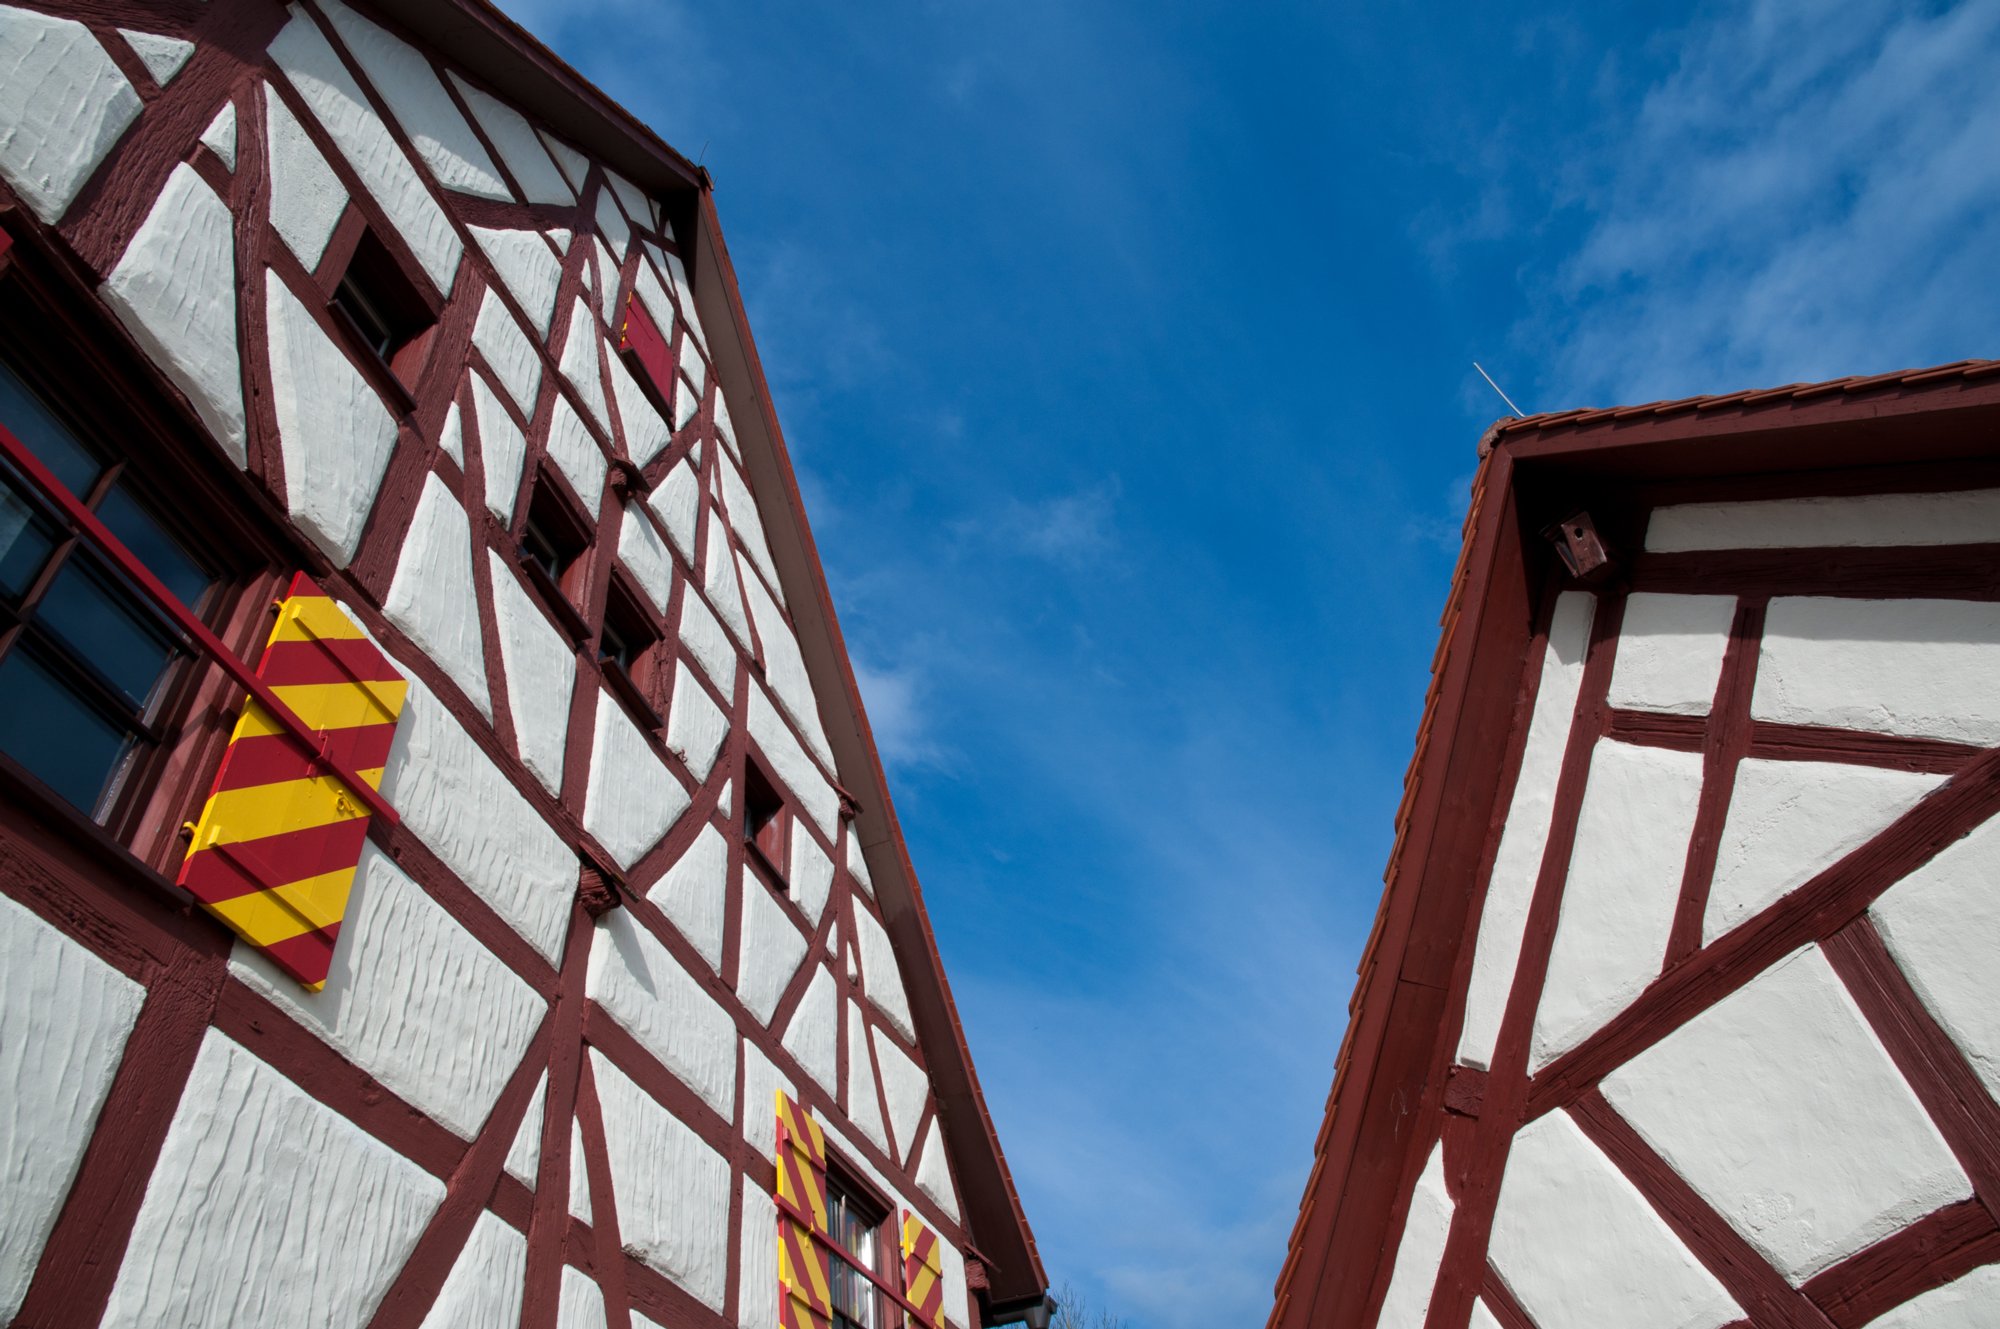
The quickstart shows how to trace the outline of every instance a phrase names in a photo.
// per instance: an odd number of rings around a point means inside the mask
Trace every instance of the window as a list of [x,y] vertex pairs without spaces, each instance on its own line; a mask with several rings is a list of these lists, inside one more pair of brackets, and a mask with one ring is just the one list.
[[414,383],[429,339],[425,336],[435,321],[432,312],[379,238],[363,227],[330,301],[363,343],[407,385]]
[[544,468],[535,476],[520,534],[519,563],[579,642],[588,636],[588,627],[577,607],[583,601],[589,562],[588,555],[594,539],[593,529],[578,503],[552,471]]
[[[887,1217],[886,1210],[871,1204],[831,1172],[827,1180],[829,1236],[861,1266],[880,1274],[881,1228]],[[831,1296],[833,1329],[876,1329],[884,1323],[881,1292],[861,1273],[837,1257],[831,1260]]]
[[668,705],[665,687],[671,671],[661,660],[657,648],[662,638],[638,593],[628,584],[623,573],[614,573],[608,586],[604,616],[599,635],[597,654],[607,682],[637,711],[641,722],[655,728],[663,724]]
[[[139,755],[164,741],[160,717],[173,684],[195,652],[183,635],[12,465],[0,460],[0,703],[0,751],[74,806],[101,822],[108,821]],[[125,459],[76,428],[15,370],[0,362],[0,421],[49,472],[100,519],[181,603],[199,613],[219,578],[213,566],[188,549],[137,485]]]
[[774,879],[773,885],[785,889],[788,840],[788,814],[783,797],[775,784],[754,760],[746,760],[743,782],[744,836],[754,856]]

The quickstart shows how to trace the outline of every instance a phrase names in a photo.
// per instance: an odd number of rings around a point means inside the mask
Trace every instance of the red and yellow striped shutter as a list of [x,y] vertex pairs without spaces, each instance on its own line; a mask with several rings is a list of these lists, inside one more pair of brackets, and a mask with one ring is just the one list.
[[[366,831],[368,814],[362,802],[253,700],[245,703],[178,880],[202,905],[311,991],[324,987]],[[257,672],[279,699],[319,734],[324,759],[378,787],[408,685],[361,631],[312,581],[300,573],[291,584]]]
[[780,1090],[776,1094],[777,1130],[777,1185],[779,1198],[797,1212],[811,1219],[812,1231],[782,1210],[778,1220],[778,1253],[781,1329],[829,1329],[832,1311],[830,1254],[812,1234],[828,1235],[827,1155],[823,1132],[811,1116]]
[[938,1236],[913,1213],[905,1211],[901,1238],[906,1299],[918,1310],[912,1321],[932,1329],[944,1329],[942,1265]]

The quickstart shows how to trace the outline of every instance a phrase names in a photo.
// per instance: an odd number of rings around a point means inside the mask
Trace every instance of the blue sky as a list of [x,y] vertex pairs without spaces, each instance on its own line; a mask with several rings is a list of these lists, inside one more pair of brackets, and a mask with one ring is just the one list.
[[1306,1171],[1360,950],[1372,918],[1479,435],[1501,408],[1469,366],[1477,357],[1529,411],[1638,400],[2000,354],[2000,6],[1855,3],[1522,6],[907,2],[838,7],[644,0],[515,0],[509,8],[576,66],[710,169],[752,320],[985,1087],[1049,1269],[1142,1329],[1261,1324]]

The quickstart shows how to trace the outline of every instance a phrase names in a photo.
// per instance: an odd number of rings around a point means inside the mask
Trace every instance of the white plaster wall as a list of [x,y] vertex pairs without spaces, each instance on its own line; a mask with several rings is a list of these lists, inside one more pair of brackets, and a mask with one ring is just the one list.
[[839,797],[780,716],[762,687],[753,685],[749,690],[746,727],[773,765],[777,775],[830,841],[837,833],[839,814]]
[[53,225],[61,219],[72,200],[137,118],[142,106],[138,94],[82,23],[8,6],[0,6],[0,128],[0,175],[44,222]]
[[333,1329],[366,1324],[445,1193],[443,1184],[313,1099],[285,1077],[216,1030],[205,1036],[144,1196],[102,1323],[106,1326],[219,1326],[308,1324]]
[[680,756],[698,781],[707,781],[728,729],[727,718],[695,678],[686,663],[678,665],[671,701],[667,738],[668,746]]
[[672,561],[664,542],[642,507],[627,503],[622,516],[618,544],[618,555],[657,609],[664,615],[668,610],[673,582]]
[[733,1018],[710,995],[626,909],[614,909],[597,921],[589,965],[587,994],[669,1070],[727,1119],[734,1119],[737,1034]]
[[774,1158],[776,1147],[776,1120],[775,1093],[782,1091],[796,1102],[799,1093],[792,1081],[775,1067],[756,1045],[746,1040],[742,1045],[744,1060],[743,1136],[751,1149],[764,1159]]
[[[599,315],[607,328],[615,327],[614,316],[619,281],[617,264],[602,240],[592,237],[590,253],[595,269],[595,285]],[[606,365],[616,363],[616,356],[606,356]]]
[[1554,793],[1580,687],[1595,598],[1586,592],[1562,592],[1554,609],[1521,767],[1483,904],[1456,1060],[1482,1069],[1488,1067],[1516,969],[1526,921],[1553,814]]
[[441,450],[463,469],[465,463],[461,415],[458,401],[454,400],[448,405],[445,417],[441,425],[438,443]]
[[519,1323],[524,1288],[526,1264],[526,1239],[520,1232],[491,1213],[481,1211],[436,1300],[422,1322],[422,1329],[479,1329],[483,1326],[511,1326]]
[[562,472],[594,520],[604,491],[608,462],[598,443],[566,398],[558,396],[554,404],[547,441],[548,455]]
[[755,623],[764,659],[766,678],[777,700],[794,721],[820,761],[830,768],[834,763],[821,720],[817,699],[793,632],[761,580],[746,569],[741,578]]
[[768,1024],[783,993],[807,951],[808,942],[782,906],[760,882],[746,879],[743,891],[742,920],[736,989],[745,1006],[759,1021]]
[[649,504],[660,517],[669,538],[684,563],[692,567],[695,556],[695,536],[700,495],[699,482],[694,469],[682,461],[671,468],[648,498]]
[[2000,1320],[2000,1265],[1988,1264],[1972,1271],[1953,1282],[1925,1293],[1869,1322],[1865,1329],[1989,1329]]
[[527,334],[509,311],[497,291],[490,287],[483,295],[472,338],[474,347],[483,357],[524,417],[532,417],[543,371],[541,358]]
[[737,1323],[747,1329],[759,1326],[773,1326],[779,1324],[776,1205],[770,1196],[746,1177],[743,1181],[739,1236],[741,1254],[737,1290]]
[[1792,762],[1746,759],[1739,764],[1704,917],[1704,941],[1713,940],[1761,911],[1868,841],[1943,781],[1943,776],[1818,762]]
[[199,139],[200,143],[208,148],[233,172],[236,167],[237,136],[235,106],[226,102]]
[[279,94],[268,84],[263,88],[266,113],[266,146],[270,176],[268,221],[307,270],[314,271],[348,202],[347,191]]
[[435,178],[446,189],[509,202],[513,199],[488,156],[424,55],[362,17],[338,0],[322,0],[320,6]]
[[842,1105],[848,1119],[886,1154],[890,1148],[877,1091],[877,1079],[866,1026],[860,1007],[850,999],[847,1003],[845,1030],[847,1074]]
[[326,130],[441,294],[450,292],[462,249],[461,241],[409,158],[395,142],[360,89],[311,19],[296,12],[267,52]]
[[1537,1071],[1584,1039],[1630,1003],[1661,971],[1678,901],[1688,847],[1702,788],[1702,755],[1601,740],[1595,747],[1582,804],[1549,965],[1533,1027],[1531,1071]]
[[538,230],[526,229],[497,229],[474,225],[467,228],[539,335],[547,335],[561,277],[561,262]]
[[862,891],[872,897],[873,888],[864,854],[855,828],[850,823],[845,844],[845,858],[848,871]]
[[528,202],[567,205],[576,200],[539,141],[528,121],[512,108],[461,79],[454,73],[451,78]]
[[[725,446],[726,451],[740,462],[741,453],[733,434],[733,426],[728,407],[726,394],[719,383],[714,399],[713,415],[717,434]],[[677,275],[676,280],[684,283],[684,276],[677,261],[669,257],[669,262]],[[677,290],[684,290],[684,286],[677,286]]]
[[1441,1144],[1434,1145],[1414,1189],[1396,1253],[1391,1279],[1376,1323],[1382,1329],[1423,1329],[1452,1223],[1454,1205],[1446,1189]]
[[1607,698],[1614,707],[1706,716],[1712,707],[1736,606],[1735,597],[1634,592],[1627,597]]
[[541,1142],[547,1087],[547,1075],[544,1071],[537,1081],[521,1123],[511,1144],[503,1169],[532,1190],[537,1186],[542,1152]]
[[729,1234],[726,1220],[730,1199],[731,1174],[728,1162],[594,1049],[592,1065],[603,1114],[606,1145],[618,1210],[620,1235],[626,1251],[652,1266],[713,1309],[721,1311],[725,1297]]
[[681,343],[679,357],[679,368],[692,387],[692,398],[697,407],[706,387],[706,366],[702,351],[692,338],[684,338]]
[[[644,466],[668,446],[671,440],[671,428],[654,407],[620,357],[612,354],[606,360],[616,405],[628,454],[635,464]],[[613,311],[607,311],[607,322],[617,326]]]
[[594,199],[594,215],[598,225],[617,253],[622,254],[627,251],[630,241],[630,229],[608,189],[600,187]]
[[489,549],[489,570],[494,592],[495,615],[516,739],[522,761],[552,795],[560,791],[576,665],[575,651],[522,586],[511,564]]
[[1939,1207],[1970,1196],[1970,1187],[1949,1150],[1817,947],[1808,947],[1752,981],[1603,1080],[1603,1095],[1663,1157],[1795,1286]]
[[1774,598],[1769,609],[1753,703],[1754,718],[1785,723],[1824,725],[1990,746],[2000,744],[2000,692],[1991,682],[2000,672],[2000,603],[1939,600],[1863,600],[1813,597]]
[[231,956],[231,971],[410,1104],[466,1140],[474,1137],[525,1053],[547,1004],[372,843],[363,848],[326,986],[320,993],[307,993],[256,949],[237,941]]
[[1883,894],[1869,913],[1895,959],[1925,1004],[1963,1052],[1990,1092],[2000,1097],[2000,1003],[1993,999],[1994,956],[2000,956],[2000,835],[2000,820],[1989,820]]
[[609,433],[609,422],[602,379],[597,325],[585,303],[580,299],[573,304],[559,362],[561,372],[574,388],[596,426]]
[[960,1221],[960,1209],[951,1175],[941,1119],[934,1118],[926,1135],[915,1172],[916,1182],[954,1222]]
[[[770,584],[775,595],[783,603],[783,592],[767,542],[761,512],[749,488],[733,464],[722,464],[717,469],[731,525],[746,552]],[[700,361],[697,354],[694,361],[699,367]]]
[[2000,528],[2000,488],[1947,493],[1893,494],[1680,505],[1656,509],[1650,517],[1645,548],[1663,552],[1746,548],[1923,546],[1992,542]]
[[226,203],[186,164],[176,167],[155,205],[100,290],[104,300],[160,369],[183,392],[214,439],[240,467],[246,460],[246,432],[237,331],[236,274],[232,215]]
[[863,969],[863,984],[870,1001],[894,1027],[913,1042],[916,1036],[912,1014],[893,947],[883,926],[864,908],[853,909],[857,945]]
[[809,834],[799,833],[791,837],[788,883],[793,897],[809,920],[817,923],[830,894],[833,866],[827,854]]
[[721,967],[728,875],[728,845],[723,835],[712,824],[704,826],[687,850],[646,894],[660,908],[677,930],[690,942],[718,974]]
[[489,721],[492,713],[477,598],[473,580],[471,527],[463,508],[439,475],[431,473],[426,478],[383,608],[384,614],[445,671]]
[[581,192],[589,167],[589,162],[583,155],[563,141],[545,132],[540,132],[539,136],[571,186],[577,192]]
[[[665,271],[683,320],[688,326],[698,346],[705,346],[706,339],[684,267],[678,257],[650,244],[645,249]],[[718,424],[726,427],[729,422],[722,392],[716,394],[716,414]]]
[[1565,1112],[1556,1111],[1531,1122],[1516,1135],[1505,1169],[1488,1248],[1490,1261],[1541,1329],[1711,1329],[1739,1318],[1742,1312],[1719,1283],[1684,1246],[1631,1183],[1590,1143]]
[[1487,1308],[1483,1300],[1475,1299],[1467,1329],[1503,1329],[1498,1321]]
[[613,170],[606,169],[606,180],[626,215],[633,221],[639,224],[657,228],[657,219],[648,200],[634,184]]
[[678,634],[701,668],[724,696],[734,696],[738,662],[736,649],[705,601],[690,582],[683,591]]
[[929,1090],[928,1080],[923,1070],[877,1028],[870,1030],[889,1115],[889,1121],[899,1153],[891,1155],[909,1163],[908,1155],[915,1142],[915,1134]]
[[557,961],[577,882],[577,857],[421,683],[413,679],[381,784],[381,791],[419,838],[547,959]]
[[11,1321],[22,1300],[85,1151],[146,994],[141,987],[4,895],[0,895],[0,1193],[0,1321]]
[[167,36],[120,28],[119,35],[137,57],[159,87],[165,88],[182,69],[195,52],[195,43]]
[[606,1329],[607,1322],[602,1291],[598,1284],[573,1266],[565,1264],[562,1269],[557,1315],[558,1329]]
[[607,692],[599,697],[583,819],[584,827],[625,867],[630,867],[645,851],[651,848],[689,805],[691,799],[614,697]]
[[838,1008],[837,985],[831,972],[823,966],[817,969],[783,1033],[782,1046],[831,1098],[838,1099]]
[[572,1117],[567,1172],[568,1194],[567,1203],[570,1214],[587,1225],[595,1221],[585,1147],[579,1122]]
[[[489,510],[504,523],[511,524],[525,462],[526,440],[515,420],[492,391],[483,375],[471,375],[475,422],[478,430],[486,501]],[[482,305],[481,319],[485,318],[486,306]]]
[[743,603],[737,570],[724,525],[718,517],[709,523],[704,564],[704,588],[712,607],[738,641],[747,647],[751,641],[748,618]]
[[345,567],[353,558],[385,472],[397,434],[397,423],[340,347],[331,340],[300,301],[280,279],[267,271],[265,284],[273,398],[280,440],[288,507],[295,523],[339,566]]

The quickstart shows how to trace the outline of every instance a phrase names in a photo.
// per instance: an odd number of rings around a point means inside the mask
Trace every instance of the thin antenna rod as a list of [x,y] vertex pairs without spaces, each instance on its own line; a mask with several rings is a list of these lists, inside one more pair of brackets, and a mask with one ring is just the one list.
[[1478,362],[1474,361],[1474,367],[1488,384],[1505,403],[1516,418],[1527,418],[1524,412],[1522,412]]

